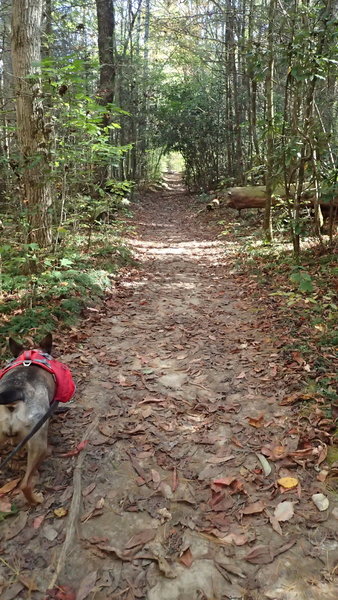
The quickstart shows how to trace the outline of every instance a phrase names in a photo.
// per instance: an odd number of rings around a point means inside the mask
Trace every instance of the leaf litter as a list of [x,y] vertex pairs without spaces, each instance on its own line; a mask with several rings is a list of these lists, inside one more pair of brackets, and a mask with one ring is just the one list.
[[[88,311],[81,325],[66,335],[55,336],[60,354],[67,352],[80,385],[75,405],[65,414],[56,416],[51,425],[51,440],[60,452],[44,462],[39,487],[44,493],[45,503],[28,512],[16,489],[20,481],[10,469],[0,489],[1,500],[10,511],[17,503],[18,516],[2,522],[7,544],[0,544],[6,592],[28,590],[32,600],[84,600],[94,594],[123,598],[145,597],[164,580],[170,579],[171,590],[184,590],[194,600],[207,591],[217,574],[222,578],[223,593],[230,597],[233,581],[243,586],[258,569],[261,596],[275,583],[278,588],[278,573],[269,578],[263,570],[285,553],[291,561],[293,548],[310,576],[319,571],[315,560],[304,553],[303,546],[314,523],[324,540],[335,540],[332,525],[314,518],[331,510],[315,506],[312,497],[325,491],[318,472],[331,473],[326,451],[330,443],[330,424],[323,413],[312,411],[305,420],[297,410],[301,403],[317,400],[298,391],[306,363],[302,356],[295,353],[284,361],[283,348],[289,341],[285,333],[271,331],[270,313],[257,313],[248,292],[252,283],[236,273],[229,275],[230,256],[224,256],[224,246],[216,241],[218,228],[192,217],[190,199],[181,191],[166,195],[158,212],[159,196],[146,198],[136,210],[137,235],[129,240],[139,261],[139,268],[126,268],[99,311]],[[55,558],[62,550],[71,516],[70,504],[73,496],[72,475],[83,448],[88,452],[81,473],[81,511],[76,520],[79,532],[56,586],[49,587],[50,573],[55,567]],[[81,434],[94,415],[101,417],[94,438],[81,442]],[[22,575],[15,577],[8,566],[12,555],[19,555],[23,541]],[[197,566],[206,587],[200,591],[185,575]],[[163,227],[155,230],[148,224],[163,219]],[[318,553],[325,558],[327,550],[324,542]],[[93,347],[99,351],[99,359],[93,363]],[[320,507],[326,507],[326,493],[320,500]]]

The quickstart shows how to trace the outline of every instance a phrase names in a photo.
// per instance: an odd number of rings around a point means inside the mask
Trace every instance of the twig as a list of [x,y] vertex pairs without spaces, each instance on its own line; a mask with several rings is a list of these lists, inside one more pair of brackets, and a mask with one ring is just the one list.
[[[83,464],[86,454],[86,449],[84,448],[78,457],[77,463],[74,469],[73,478],[73,488],[74,490],[67,523],[67,530],[65,540],[57,562],[55,572],[47,588],[50,589],[54,587],[60,574],[64,568],[68,552],[72,543],[77,523],[78,516],[80,511],[81,497],[81,473]],[[82,440],[90,439],[91,434],[98,424],[98,418],[88,426],[88,427]]]

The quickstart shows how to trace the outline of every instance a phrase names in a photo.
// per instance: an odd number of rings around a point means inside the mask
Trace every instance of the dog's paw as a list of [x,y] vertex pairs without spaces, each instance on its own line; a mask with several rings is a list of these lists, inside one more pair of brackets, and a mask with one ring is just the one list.
[[21,488],[24,495],[27,501],[30,505],[35,505],[43,503],[44,499],[43,494],[38,492],[33,491],[31,488]]

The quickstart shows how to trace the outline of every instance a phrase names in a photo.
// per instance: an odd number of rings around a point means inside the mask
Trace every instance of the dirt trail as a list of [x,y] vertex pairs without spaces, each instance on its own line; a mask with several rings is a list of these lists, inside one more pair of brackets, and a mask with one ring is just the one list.
[[[135,210],[136,235],[129,238],[141,266],[120,279],[116,295],[106,302],[107,313],[95,322],[91,335],[78,354],[69,354],[65,359],[83,358],[83,369],[78,370],[79,377],[85,377],[75,408],[53,425],[54,441],[60,443],[60,435],[71,435],[74,445],[80,441],[88,424],[98,417],[98,425],[86,448],[81,473],[81,519],[59,583],[78,591],[78,599],[216,600],[222,598],[250,600],[337,600],[338,588],[333,576],[338,554],[335,518],[326,511],[320,514],[309,497],[321,489],[313,469],[310,476],[302,467],[285,459],[269,460],[272,473],[264,475],[257,453],[265,446],[295,450],[300,437],[290,426],[291,409],[279,406],[279,401],[292,392],[293,382],[278,371],[280,345],[258,315],[246,289],[241,289],[229,271],[226,249],[215,237],[215,232],[192,212],[190,199],[174,180],[170,191],[149,196]],[[41,476],[55,493],[43,505],[26,514],[27,531],[0,545],[5,553],[16,552],[24,539],[21,567],[26,575],[31,569],[38,588],[45,589],[51,581],[67,529],[67,518],[57,519],[52,509],[71,506],[73,467],[79,457],[64,459],[56,456],[47,461]],[[273,529],[269,519],[283,499],[293,502],[294,516]],[[300,494],[300,488],[281,494],[276,479],[291,474],[307,489]],[[23,584],[15,598],[45,598],[36,591],[29,597]],[[31,523],[40,515],[45,515],[45,521],[35,530]],[[67,600],[73,596],[57,596],[55,590],[46,597]]]

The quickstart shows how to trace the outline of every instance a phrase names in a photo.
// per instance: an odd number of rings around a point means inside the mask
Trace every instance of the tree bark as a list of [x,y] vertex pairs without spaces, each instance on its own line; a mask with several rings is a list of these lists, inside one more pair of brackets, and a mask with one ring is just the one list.
[[12,59],[16,98],[17,136],[19,149],[21,174],[24,192],[24,202],[27,208],[29,226],[28,241],[37,243],[42,247],[50,245],[52,240],[50,208],[52,204],[50,182],[49,141],[45,126],[41,96],[39,67],[37,66],[40,60],[40,38],[42,11],[42,0],[13,0],[12,15]]
[[[100,70],[99,86],[98,95],[100,104],[106,106],[114,101],[115,95],[115,79],[116,75],[115,60],[115,23],[114,0],[96,0],[98,32],[98,43]],[[100,187],[104,185],[108,177],[109,165],[105,164],[97,166],[95,176],[96,182]],[[111,121],[110,111],[108,109],[102,119],[102,128],[107,127]]]
[[265,238],[267,242],[273,242],[272,211],[273,178],[274,160],[274,92],[273,88],[274,66],[273,30],[273,24],[275,12],[275,6],[276,0],[270,0],[269,11],[268,40],[268,67],[266,81],[267,124],[267,163],[266,186],[267,197],[264,216],[264,223],[263,225]]

